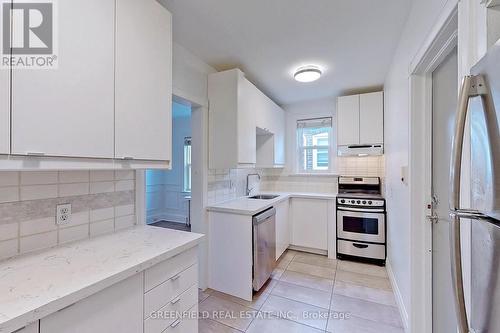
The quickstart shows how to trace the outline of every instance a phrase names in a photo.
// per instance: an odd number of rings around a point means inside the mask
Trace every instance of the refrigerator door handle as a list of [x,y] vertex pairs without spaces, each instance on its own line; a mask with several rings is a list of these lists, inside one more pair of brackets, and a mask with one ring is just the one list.
[[469,103],[470,98],[481,96],[484,108],[488,104],[485,97],[488,92],[485,84],[484,77],[480,76],[466,76],[463,81],[458,103],[458,108],[456,118],[455,132],[453,140],[450,173],[450,207],[452,219],[450,225],[451,267],[452,281],[454,293],[454,300],[457,317],[459,333],[469,333],[469,326],[465,302],[462,269],[462,262],[460,233],[460,217],[475,218],[481,214],[474,210],[460,210],[461,163],[463,148],[465,129]]

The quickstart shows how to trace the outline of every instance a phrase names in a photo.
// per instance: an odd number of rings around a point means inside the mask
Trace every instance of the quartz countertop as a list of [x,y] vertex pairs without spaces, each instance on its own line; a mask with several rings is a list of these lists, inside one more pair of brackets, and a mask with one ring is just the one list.
[[222,212],[243,215],[249,215],[251,216],[263,211],[289,198],[304,198],[328,200],[333,200],[336,198],[336,194],[330,193],[311,193],[289,192],[261,192],[258,194],[271,194],[278,195],[277,198],[268,200],[256,199],[251,199],[248,197],[242,197],[227,201],[208,206],[207,211]]
[[63,245],[40,252],[21,256],[0,262],[0,332],[11,332],[25,326],[119,282],[156,264],[197,245],[204,236],[203,235],[149,226],[139,226],[123,231]]

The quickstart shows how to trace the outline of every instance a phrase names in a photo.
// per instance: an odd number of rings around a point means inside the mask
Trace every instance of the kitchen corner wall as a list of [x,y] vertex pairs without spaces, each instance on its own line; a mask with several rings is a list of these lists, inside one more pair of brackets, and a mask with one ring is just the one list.
[[337,194],[338,188],[338,175],[345,176],[380,177],[384,183],[385,165],[385,161],[384,156],[371,156],[369,157],[344,157],[335,159],[336,170],[335,174],[329,175],[324,174],[320,175],[301,175],[289,174],[286,169],[229,169],[209,170],[208,183],[208,205],[218,203],[246,195],[246,178],[249,173],[257,173],[261,175],[261,181],[253,191],[298,192],[321,193]]
[[[208,177],[208,203],[209,205],[237,198],[246,195],[246,182],[248,174],[257,173],[263,176],[264,172],[263,169],[251,169],[225,169],[209,170]],[[265,177],[262,177],[260,185],[257,183],[253,191],[255,193],[262,189],[262,184]]]
[[[135,171],[114,171],[54,171],[32,172],[0,172],[0,260],[25,253],[52,247],[56,245],[82,239],[91,238],[101,234],[110,233],[136,224],[135,209]],[[56,205],[69,202],[72,206],[72,216],[69,224],[59,226],[55,225]]]

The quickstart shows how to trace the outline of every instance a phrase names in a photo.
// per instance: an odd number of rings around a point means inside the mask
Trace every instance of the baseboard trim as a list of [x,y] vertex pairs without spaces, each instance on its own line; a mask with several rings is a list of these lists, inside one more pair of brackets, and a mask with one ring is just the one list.
[[397,305],[400,313],[404,328],[405,332],[410,332],[409,329],[409,319],[408,312],[403,301],[402,295],[398,285],[395,278],[390,261],[388,259],[386,262],[386,266],[390,282],[394,291]]
[[299,246],[289,245],[288,249],[297,251],[310,253],[322,255],[327,255],[329,251],[317,249],[307,247],[303,247]]

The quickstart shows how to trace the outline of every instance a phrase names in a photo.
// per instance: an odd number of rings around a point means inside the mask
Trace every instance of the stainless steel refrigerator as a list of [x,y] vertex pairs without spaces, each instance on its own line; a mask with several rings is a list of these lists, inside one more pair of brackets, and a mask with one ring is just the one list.
[[[459,99],[451,163],[450,184],[450,205],[452,220],[450,227],[452,265],[451,269],[455,298],[455,304],[460,332],[491,333],[500,332],[500,129],[500,44],[496,44],[488,53],[472,70],[472,75],[464,78]],[[471,260],[472,276],[471,305],[470,312],[466,312],[464,301],[464,290],[462,276],[460,241],[460,219],[472,219],[472,256]],[[467,116],[470,118],[471,130],[471,207],[460,207],[461,160]]]

